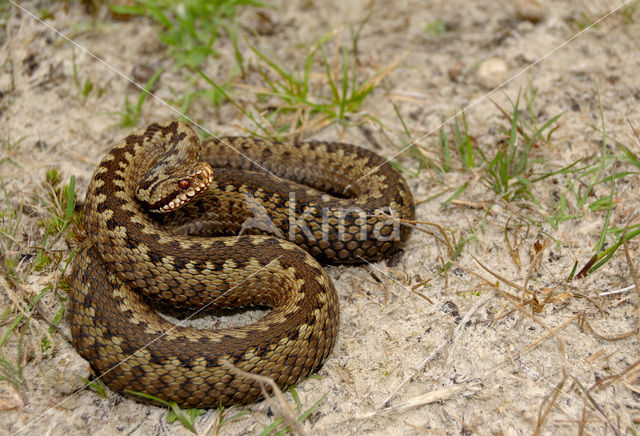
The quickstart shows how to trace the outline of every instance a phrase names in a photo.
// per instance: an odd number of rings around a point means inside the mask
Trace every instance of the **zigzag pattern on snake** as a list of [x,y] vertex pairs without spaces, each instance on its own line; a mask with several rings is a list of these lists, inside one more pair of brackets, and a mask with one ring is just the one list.
[[[315,259],[329,263],[353,263],[378,260],[396,251],[408,236],[409,230],[381,211],[402,219],[414,219],[414,202],[403,178],[378,155],[353,145],[329,142],[273,142],[243,137],[230,137],[201,143],[189,126],[176,121],[153,124],[132,134],[116,145],[101,161],[90,182],[84,206],[83,224],[85,237],[72,266],[69,313],[74,346],[107,385],[118,392],[142,392],[187,407],[212,407],[251,402],[261,397],[260,384],[233,371],[232,367],[271,378],[280,386],[291,385],[323,364],[336,340],[339,322],[338,298],[332,282]],[[252,325],[210,331],[173,325],[157,314],[149,304],[149,298],[174,307],[215,309],[266,306],[272,310]]]

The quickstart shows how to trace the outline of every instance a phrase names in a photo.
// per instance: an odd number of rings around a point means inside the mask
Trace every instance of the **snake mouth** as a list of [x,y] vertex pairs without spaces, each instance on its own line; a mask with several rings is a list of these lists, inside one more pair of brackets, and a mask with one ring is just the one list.
[[213,181],[213,171],[210,166],[207,165],[187,179],[189,188],[185,189],[181,189],[168,196],[161,204],[155,204],[151,211],[155,213],[164,213],[173,211],[185,205],[192,199],[206,190]]

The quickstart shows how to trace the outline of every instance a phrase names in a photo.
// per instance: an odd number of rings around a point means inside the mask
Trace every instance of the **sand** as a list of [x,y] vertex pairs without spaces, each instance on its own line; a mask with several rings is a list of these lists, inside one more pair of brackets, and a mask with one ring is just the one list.
[[[306,139],[342,140],[364,145],[408,169],[404,174],[417,202],[417,226],[400,257],[373,265],[326,267],[340,296],[341,320],[338,343],[317,376],[303,380],[295,388],[301,404],[297,417],[325,396],[300,426],[308,434],[568,434],[630,434],[640,418],[638,376],[638,297],[634,290],[606,296],[597,295],[634,284],[622,248],[592,275],[566,282],[575,263],[579,271],[593,254],[607,217],[607,207],[590,209],[589,204],[610,194],[610,182],[598,183],[584,205],[578,204],[570,186],[584,190],[594,175],[557,174],[530,187],[536,199],[505,199],[486,184],[486,165],[463,171],[459,159],[445,175],[429,168],[418,171],[418,160],[400,150],[415,140],[425,155],[439,163],[438,127],[464,107],[470,135],[488,157],[508,137],[509,121],[497,107],[511,113],[519,92],[523,118],[531,120],[525,97],[537,91],[532,110],[540,125],[561,113],[547,142],[548,129],[532,150],[529,177],[556,171],[582,158],[577,168],[599,163],[603,152],[602,117],[605,121],[608,156],[622,155],[616,141],[638,154],[640,147],[631,127],[640,128],[638,15],[618,10],[592,27],[588,26],[622,4],[617,1],[416,1],[325,1],[277,1],[272,8],[246,8],[238,16],[242,34],[238,46],[246,65],[245,78],[234,70],[233,42],[224,34],[214,43],[220,57],[203,63],[204,72],[220,83],[232,77],[229,94],[247,108],[266,110],[282,101],[257,97],[254,91],[266,87],[259,70],[266,67],[248,47],[249,42],[298,72],[311,46],[327,33],[335,32],[324,48],[329,59],[339,65],[341,47],[349,48],[353,32],[363,23],[357,47],[357,71],[362,80],[384,70],[385,75],[347,123],[327,125],[313,117],[300,135]],[[7,194],[0,199],[3,227],[10,223],[6,210],[24,205],[24,213],[7,254],[23,259],[19,271],[28,271],[43,237],[40,222],[48,216],[43,178],[48,168],[60,169],[66,183],[73,174],[80,203],[99,157],[135,127],[119,127],[126,93],[135,105],[138,93],[122,75],[130,76],[135,67],[164,68],[155,95],[178,108],[192,73],[178,68],[157,37],[157,27],[147,19],[114,20],[102,9],[92,16],[78,3],[60,2],[46,7],[54,14],[45,23],[67,35],[101,62],[13,5],[0,23],[0,174]],[[51,337],[52,348],[41,350],[50,322],[66,302],[64,289],[45,291],[28,326],[13,330],[1,351],[15,363],[21,331],[25,331],[22,386],[0,380],[0,434],[107,435],[192,434],[178,422],[168,424],[166,408],[139,403],[106,389],[106,398],[82,387],[89,368],[72,348],[66,318]],[[218,428],[219,410],[209,410],[194,420],[197,434],[258,434],[277,419],[273,407],[264,402],[224,410],[224,419],[246,412]],[[49,284],[60,284],[60,270],[46,270],[23,275],[13,283],[5,274],[0,280],[0,312],[11,307],[11,313],[0,320],[2,336],[23,308]],[[188,115],[218,135],[242,134],[257,127],[229,101],[217,106],[199,98],[189,108]],[[609,225],[620,228],[637,223],[637,174],[616,179]],[[179,116],[161,101],[151,98],[144,101],[138,126]],[[318,60],[312,68],[313,95],[328,95],[324,66]],[[453,244],[471,238],[446,274],[441,271],[450,254],[438,225]],[[571,218],[554,226],[550,221],[564,195]],[[622,160],[607,168],[598,179],[637,168]],[[73,76],[73,52],[80,84],[89,79],[95,85],[85,99]],[[19,4],[39,16],[47,2],[25,1]],[[66,258],[72,247],[62,237],[53,248]],[[636,263],[639,246],[634,238],[627,244],[631,260]],[[442,203],[466,182],[468,188],[452,202]],[[616,235],[607,236],[607,247],[617,242]],[[286,401],[295,406],[291,393],[285,392]],[[202,80],[192,86],[208,89]],[[452,139],[451,122],[444,129]]]

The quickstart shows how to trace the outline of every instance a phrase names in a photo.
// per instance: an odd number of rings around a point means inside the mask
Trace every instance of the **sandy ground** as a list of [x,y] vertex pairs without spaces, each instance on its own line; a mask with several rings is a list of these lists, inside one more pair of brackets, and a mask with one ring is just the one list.
[[[341,323],[338,343],[318,376],[301,381],[296,389],[304,411],[327,395],[301,426],[310,434],[574,434],[630,434],[640,418],[636,294],[632,292],[600,297],[596,293],[621,289],[634,283],[621,248],[607,264],[588,277],[565,283],[576,261],[580,270],[592,255],[606,219],[606,209],[579,208],[567,187],[576,175],[552,176],[531,188],[540,202],[503,200],[483,182],[482,167],[472,171],[455,170],[443,176],[431,170],[405,174],[417,202],[417,219],[441,225],[453,241],[473,237],[446,275],[440,271],[449,254],[440,232],[433,225],[419,224],[399,258],[371,266],[327,268],[340,295]],[[438,133],[424,136],[465,105],[469,131],[480,148],[492,157],[510,124],[485,94],[510,76],[518,76],[490,96],[495,103],[510,113],[510,100],[537,88],[534,112],[541,124],[563,111],[549,142],[539,141],[532,157],[535,173],[552,172],[581,158],[592,164],[602,152],[602,135],[591,126],[601,124],[598,91],[610,145],[616,139],[637,153],[640,147],[629,124],[640,128],[639,17],[617,12],[580,34],[583,28],[622,4],[618,1],[417,1],[279,1],[274,8],[243,10],[239,22],[264,27],[259,36],[247,31],[239,46],[248,66],[246,78],[237,77],[230,92],[239,102],[267,106],[249,90],[263,83],[247,41],[280,58],[291,70],[302,64],[309,47],[329,31],[336,31],[326,50],[350,43],[350,31],[366,20],[358,45],[358,70],[364,78],[398,61],[360,108],[380,121],[361,128],[336,126],[305,132],[306,137],[355,142],[390,157],[402,150],[405,134],[393,103],[427,157],[438,159]],[[73,79],[72,45],[25,13],[11,6],[0,30],[0,173],[8,196],[0,200],[3,211],[24,204],[24,212],[12,250],[30,263],[42,233],[44,174],[51,166],[76,177],[79,201],[100,156],[132,129],[117,127],[126,92],[135,103],[138,93],[116,72],[75,48],[79,79],[89,78],[96,85],[85,101]],[[52,337],[53,347],[42,353],[41,340],[64,299],[64,290],[45,293],[25,330],[23,386],[0,381],[0,434],[191,434],[178,423],[166,423],[167,409],[137,403],[108,390],[106,398],[81,387],[89,371],[68,342],[69,332],[65,319]],[[115,21],[105,15],[95,21],[77,4],[63,2],[48,8],[54,15],[45,22],[65,33],[116,70],[129,75],[135,66],[146,64],[164,69],[156,94],[169,102],[186,90],[185,75],[162,48],[151,23],[142,19]],[[263,402],[246,407],[225,410],[225,418],[248,412],[217,429],[218,411],[209,411],[195,420],[200,434],[252,434],[261,432],[276,419],[272,407]],[[13,310],[0,321],[3,336],[25,304],[61,276],[56,270],[26,275],[10,289],[6,276],[0,283],[0,311]],[[237,134],[256,127],[230,103],[215,107],[200,99],[190,107],[189,114],[217,134]],[[610,225],[620,227],[636,223],[638,176],[632,174],[616,181]],[[230,39],[223,36],[215,43],[221,57],[203,65],[208,75],[225,80],[235,59]],[[158,100],[146,100],[138,126],[177,116]],[[570,212],[579,216],[554,227],[545,221],[564,192]],[[12,331],[1,351],[14,360],[18,353],[19,329]],[[610,183],[597,184],[588,204],[609,194]],[[443,207],[444,200],[467,181],[469,188],[455,201]],[[415,171],[418,162],[404,153],[393,160]],[[39,12],[47,2],[23,1],[21,6]],[[638,246],[634,239],[629,244],[630,259],[637,260]],[[475,259],[517,287],[492,277]],[[447,31],[436,35],[429,23],[442,23]],[[70,247],[62,239],[55,248],[68,255]],[[428,280],[419,290],[430,302],[411,291],[411,287]],[[617,171],[634,171],[634,167],[620,162]],[[528,275],[528,293],[519,290]]]

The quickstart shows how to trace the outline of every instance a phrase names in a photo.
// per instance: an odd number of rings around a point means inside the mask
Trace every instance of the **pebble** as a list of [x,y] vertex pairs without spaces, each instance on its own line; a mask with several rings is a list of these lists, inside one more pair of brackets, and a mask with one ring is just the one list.
[[62,395],[67,395],[76,391],[84,387],[86,383],[83,379],[87,380],[90,376],[90,367],[89,363],[77,354],[73,349],[61,351],[53,360],[47,370],[45,371],[43,379],[46,384],[50,385],[53,390]]
[[462,14],[459,8],[453,5],[443,5],[443,9],[439,15],[439,18],[442,22],[444,24],[445,30],[449,32],[458,30],[461,26],[462,20]]
[[508,70],[506,61],[501,58],[494,57],[486,60],[479,66],[476,73],[478,81],[482,86],[489,89],[493,89],[502,84],[508,77]]
[[455,82],[457,81],[463,71],[465,67],[465,65],[461,62],[455,62],[448,70],[448,75],[451,80]]
[[[151,65],[143,63],[134,65],[129,76],[135,83],[144,87],[156,72],[157,68]],[[153,84],[150,91],[155,92],[159,86],[160,78],[158,78]],[[136,90],[140,90],[134,83],[130,83],[129,85],[131,89]]]
[[37,59],[36,53],[32,53],[26,57],[23,61],[23,65],[25,72],[28,76],[32,76],[33,72],[38,69],[39,65],[40,65]]
[[514,3],[515,13],[517,18],[535,23],[537,23],[543,20],[545,16],[545,8],[539,3],[535,0],[515,0]]
[[259,11],[253,15],[249,17],[248,23],[248,27],[256,31],[259,35],[266,36],[275,34],[276,30],[276,24],[273,20],[270,14],[262,11]]

